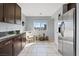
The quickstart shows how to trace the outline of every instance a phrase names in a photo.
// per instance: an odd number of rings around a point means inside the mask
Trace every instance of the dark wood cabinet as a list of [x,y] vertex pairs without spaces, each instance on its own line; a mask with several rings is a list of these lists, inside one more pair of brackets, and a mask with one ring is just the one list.
[[68,10],[73,9],[71,8],[76,8],[76,3],[69,3],[68,6]]
[[19,5],[15,3],[0,3],[0,22],[12,23],[12,24],[16,23],[14,24],[21,24],[21,9]]
[[3,3],[0,3],[0,22],[1,22],[5,21],[3,19]]
[[63,13],[67,12],[68,11],[73,8],[77,9],[76,8],[76,3],[67,3],[69,4],[64,4],[63,7]]
[[4,41],[0,43],[0,56],[12,56],[12,40],[8,40],[10,41]]
[[22,50],[26,44],[26,34],[25,33],[21,35],[22,39]]
[[5,3],[4,6],[4,18],[5,22],[10,23],[14,23],[14,16],[15,8],[15,4],[13,3]]
[[24,33],[22,34],[18,34],[18,35],[11,38],[5,39],[4,41],[0,42],[0,56],[17,56],[19,54],[26,44],[26,34]]
[[14,56],[18,55],[25,46],[26,44],[26,36],[25,38],[26,34],[24,33],[20,35],[15,37],[14,39],[13,37],[13,54]]
[[22,42],[21,44],[22,41],[20,36],[16,37],[13,39],[13,55],[15,56],[19,54],[22,48]]
[[15,16],[16,24],[21,24],[21,9],[16,3],[15,8]]

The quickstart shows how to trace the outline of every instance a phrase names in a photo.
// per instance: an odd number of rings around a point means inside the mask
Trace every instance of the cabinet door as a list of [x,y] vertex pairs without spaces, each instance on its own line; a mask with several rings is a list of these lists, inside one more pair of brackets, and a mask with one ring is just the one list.
[[0,3],[0,22],[3,22],[3,5],[4,4]]
[[26,44],[26,37],[25,36],[27,35],[23,34],[22,37],[22,47],[23,49]]
[[68,6],[68,10],[73,9],[71,8],[76,8],[76,3],[69,3]]
[[73,8],[77,9],[76,8],[76,3],[67,3],[69,4],[64,4],[63,7],[63,13],[67,12],[68,11]]
[[10,41],[1,42],[0,45],[0,56],[12,56],[12,40],[8,40]]
[[13,55],[15,55],[15,56],[19,54],[21,50],[22,47],[21,38],[20,36],[13,39]]
[[15,16],[16,24],[21,24],[21,10],[20,5],[19,7],[16,3],[15,12]]
[[5,22],[10,23],[14,23],[14,14],[15,10],[14,12],[15,8],[15,4],[13,3],[5,3],[4,6],[4,18]]

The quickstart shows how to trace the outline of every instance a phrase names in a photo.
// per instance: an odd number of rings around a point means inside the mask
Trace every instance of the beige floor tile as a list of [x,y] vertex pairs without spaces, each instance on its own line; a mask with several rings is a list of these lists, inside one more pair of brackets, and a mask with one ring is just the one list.
[[62,55],[58,52],[56,47],[54,43],[53,42],[43,41],[38,41],[36,42],[35,42],[31,44],[29,44],[29,45],[24,47],[24,48],[18,56],[60,56]]

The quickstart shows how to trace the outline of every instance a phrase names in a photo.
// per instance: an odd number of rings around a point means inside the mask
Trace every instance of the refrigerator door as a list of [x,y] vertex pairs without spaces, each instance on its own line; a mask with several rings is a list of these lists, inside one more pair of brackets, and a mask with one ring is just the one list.
[[70,10],[63,15],[63,19],[65,26],[64,34],[63,41],[63,49],[62,47],[63,51],[63,55],[66,56],[73,56],[74,54],[74,45],[75,41],[74,43],[75,38],[74,40],[74,35],[72,34],[76,34],[74,32],[74,24],[75,26],[74,22],[75,18],[74,20],[74,15],[75,9],[74,8]]
[[58,28],[58,34],[59,32],[58,37],[58,50],[62,55],[63,53],[63,41],[64,31],[65,27],[64,29],[64,23],[65,22],[61,21]]
[[58,50],[62,56],[63,51],[62,50],[62,42],[63,44],[62,37],[60,36],[58,36]]

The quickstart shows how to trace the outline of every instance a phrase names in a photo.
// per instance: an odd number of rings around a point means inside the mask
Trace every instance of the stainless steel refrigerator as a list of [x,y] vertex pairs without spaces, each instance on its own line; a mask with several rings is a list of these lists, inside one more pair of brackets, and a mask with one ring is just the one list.
[[58,51],[64,56],[74,56],[76,53],[76,48],[75,50],[76,45],[74,44],[76,44],[75,40],[76,42],[75,33],[75,29],[76,31],[75,26],[75,8],[73,8],[61,16],[61,20],[59,20],[58,25]]

